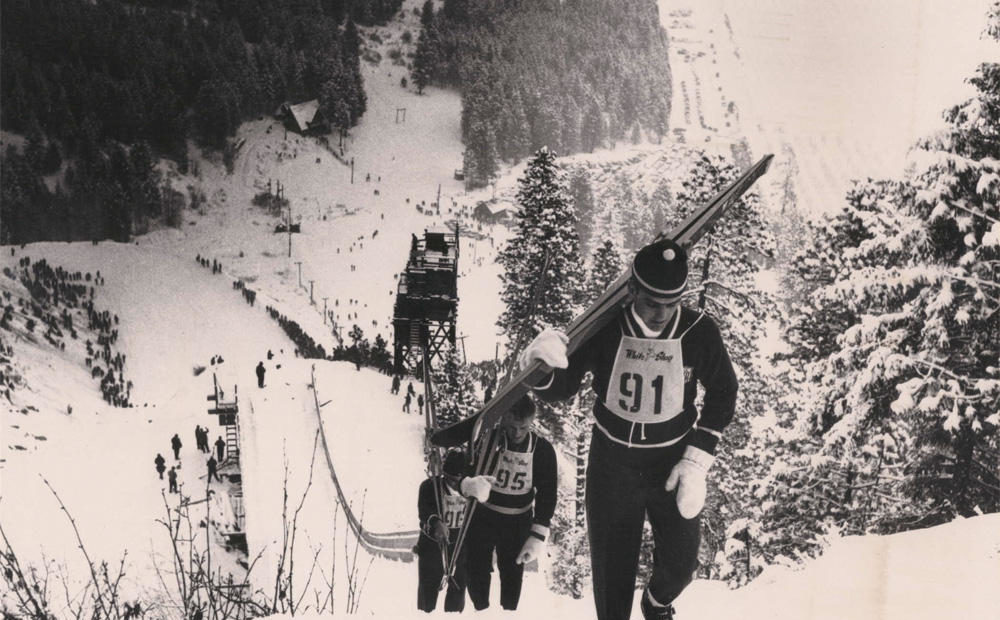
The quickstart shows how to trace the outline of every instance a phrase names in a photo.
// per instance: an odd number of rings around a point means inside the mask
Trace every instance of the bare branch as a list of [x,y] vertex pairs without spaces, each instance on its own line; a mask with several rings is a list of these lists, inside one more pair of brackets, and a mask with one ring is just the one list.
[[98,604],[105,618],[110,617],[110,612],[105,606],[105,596],[101,590],[99,581],[94,569],[94,565],[89,556],[86,550],[74,519],[65,506],[58,494],[45,478],[39,474],[45,484],[50,490],[57,500],[61,508],[69,520],[75,533],[78,545],[86,560],[90,571],[91,577],[95,590],[95,600]]
[[[33,583],[28,582],[15,552],[0,524],[0,535],[3,539],[5,550],[0,556],[0,565],[3,569],[5,579],[8,583],[9,589],[14,593],[23,609],[29,611],[35,618],[47,618],[51,616],[45,611],[46,604],[44,600],[40,601],[34,596]],[[13,581],[7,577],[8,572],[13,576]]]
[[[291,541],[290,540],[289,556],[288,595],[293,615],[295,611],[293,582],[294,570],[294,553],[298,518],[312,484],[317,450],[319,442],[319,429],[317,429],[314,438],[314,444],[311,457],[307,483],[302,495],[299,503],[293,514]],[[308,587],[308,583],[303,588],[303,592]]]

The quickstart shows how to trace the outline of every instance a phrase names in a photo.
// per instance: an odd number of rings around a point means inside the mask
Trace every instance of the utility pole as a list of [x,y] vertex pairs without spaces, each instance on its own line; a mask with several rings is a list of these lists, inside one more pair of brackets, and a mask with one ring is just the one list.
[[441,184],[439,183],[437,194],[437,198],[435,203],[437,214],[440,214],[440,202],[441,188]]
[[313,288],[314,280],[310,280],[310,301],[311,305],[314,305],[313,294]]
[[[292,215],[291,204],[289,200],[288,205],[287,218],[288,240],[288,257],[291,258],[292,246]],[[284,196],[283,186],[279,186],[279,191],[281,196]]]
[[298,286],[302,288],[301,268],[302,262],[300,261],[296,261],[295,264],[297,265],[298,269]]
[[324,303],[323,315],[324,321],[324,325],[326,325],[327,317],[327,303],[328,297],[325,297],[321,299],[323,299]]
[[354,174],[355,160],[353,156],[350,163],[351,169],[351,179],[350,181],[352,185],[354,182]]

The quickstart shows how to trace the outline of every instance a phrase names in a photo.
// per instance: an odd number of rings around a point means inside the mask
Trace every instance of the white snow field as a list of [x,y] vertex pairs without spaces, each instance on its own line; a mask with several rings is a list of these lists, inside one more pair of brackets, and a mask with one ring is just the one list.
[[[263,307],[274,305],[330,350],[337,340],[322,314],[324,299],[344,337],[354,323],[391,341],[390,322],[398,272],[405,266],[411,235],[448,222],[460,209],[492,196],[492,188],[466,194],[452,173],[461,163],[459,95],[432,88],[422,97],[399,86],[404,69],[385,60],[377,67],[363,62],[369,109],[349,140],[343,158],[354,161],[354,183],[350,167],[310,140],[288,134],[270,118],[247,123],[238,130],[242,143],[231,175],[218,162],[199,159],[200,179],[174,177],[178,190],[193,182],[209,199],[200,213],[186,212],[184,226],[144,234],[132,244],[42,243],[0,252],[0,268],[25,256],[73,271],[100,271],[107,283],[97,288],[95,305],[120,315],[118,348],[127,356],[125,376],[134,383],[132,408],[114,409],[104,403],[75,343],[65,353],[13,339],[14,358],[27,386],[0,413],[0,523],[22,561],[62,565],[70,599],[81,595],[88,573],[71,524],[44,482],[48,481],[69,510],[91,559],[115,565],[127,549],[124,593],[148,601],[170,581],[170,542],[162,526],[166,483],[157,479],[152,460],[158,452],[174,465],[168,439],[177,432],[182,440],[179,476],[183,495],[195,502],[205,495],[205,458],[194,447],[193,427],[208,426],[212,443],[222,430],[207,412],[214,371],[228,397],[238,393],[248,539],[253,585],[271,594],[289,522],[302,502],[295,529],[295,592],[304,594],[304,615],[322,605],[312,595],[333,581],[334,600],[327,608],[346,616],[348,574],[354,561],[361,590],[357,613],[374,618],[423,618],[415,609],[416,565],[372,557],[349,536],[322,448],[309,468],[319,425],[312,388],[312,371],[331,460],[346,498],[366,529],[378,533],[416,529],[416,488],[424,475],[421,449],[422,419],[402,412],[402,397],[389,395],[389,377],[348,363],[303,360]],[[989,515],[895,536],[841,539],[800,571],[772,568],[746,588],[731,592],[718,582],[695,582],[677,602],[679,617],[751,620],[833,618],[900,620],[956,618],[1000,619],[1000,515]],[[749,17],[733,18],[730,38],[721,9],[737,13],[731,3],[660,2],[661,19],[675,37],[669,11],[691,9],[687,50],[717,52],[719,79],[704,60],[684,68],[674,59],[675,79],[702,84],[701,114],[717,132],[701,131],[697,112],[685,120],[676,88],[673,124],[721,149],[740,132],[749,133],[754,151],[779,153],[782,142],[795,143],[806,200],[821,200],[829,178],[845,176],[882,157],[841,135],[807,135],[798,128],[770,127],[769,105],[749,102],[746,84],[762,85],[760,74],[747,73],[744,87],[732,86],[751,61],[747,36],[766,49],[765,31],[747,29]],[[501,310],[495,255],[510,232],[501,226],[484,229],[463,217],[462,250],[458,328],[470,361],[492,358],[498,341],[494,322]],[[527,574],[520,615],[526,618],[593,617],[592,600],[557,596],[548,589],[546,561],[540,572]],[[287,256],[288,236],[272,232],[277,221],[249,202],[269,181],[280,181],[303,232],[292,237],[292,257]],[[399,43],[404,28],[417,33],[416,1],[407,1],[403,20],[380,30],[382,54]],[[204,511],[221,524],[230,519],[217,501],[190,507],[196,545],[204,546]],[[240,574],[237,554],[225,552],[214,536],[212,565]],[[497,196],[511,198],[521,167],[508,168],[497,184]],[[179,617],[170,600],[159,600],[147,617]],[[726,132],[724,104],[737,100],[742,118]],[[259,293],[253,308],[231,286],[237,278]],[[223,275],[215,275],[195,262],[195,254],[222,261]],[[257,388],[253,367],[263,359],[267,370],[264,388]],[[598,160],[629,156],[631,146],[591,156]],[[939,4],[924,2],[923,24],[941,13]],[[55,611],[62,617],[67,610],[56,575]],[[764,17],[779,18],[788,12],[772,1]],[[847,152],[852,168],[830,170]],[[509,617],[495,607],[477,617]],[[210,483],[218,498],[229,483]],[[181,497],[167,494],[167,504],[176,507]],[[431,207],[440,190],[440,215]],[[733,61],[737,47],[746,66]]]
[[[792,150],[798,171],[795,178],[799,209],[810,214],[836,209],[853,179],[897,175],[902,171],[908,149],[917,139],[943,126],[942,111],[972,94],[973,88],[965,82],[982,60],[1000,60],[1000,43],[981,37],[990,0],[884,0],[877,2],[842,0],[820,3],[805,0],[718,0],[696,3],[685,0],[659,0],[661,19],[671,38],[674,87],[670,129],[684,128],[692,142],[737,140],[746,136],[756,158],[768,152],[776,154],[775,168],[786,164],[785,145]],[[738,109],[738,119],[729,113],[730,103]],[[700,119],[718,131],[706,132]],[[773,174],[764,184],[779,182]]]

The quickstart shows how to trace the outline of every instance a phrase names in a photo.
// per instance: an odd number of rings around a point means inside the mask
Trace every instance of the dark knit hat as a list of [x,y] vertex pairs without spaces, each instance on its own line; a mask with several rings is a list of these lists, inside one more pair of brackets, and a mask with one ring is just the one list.
[[662,239],[644,247],[637,253],[633,261],[631,272],[632,278],[640,288],[658,299],[669,301],[679,300],[686,287],[688,273],[687,256],[685,250],[671,239]]
[[465,474],[465,458],[463,452],[458,449],[454,449],[448,451],[445,457],[442,470],[445,475],[455,477],[459,477]]
[[516,401],[509,411],[513,415],[514,419],[522,420],[534,414],[536,410],[535,404],[531,397],[527,394],[526,394]]

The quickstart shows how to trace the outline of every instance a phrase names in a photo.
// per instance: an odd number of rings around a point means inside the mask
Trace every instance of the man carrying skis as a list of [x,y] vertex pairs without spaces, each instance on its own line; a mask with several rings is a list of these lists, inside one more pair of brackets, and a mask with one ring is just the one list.
[[[525,564],[539,557],[544,547],[557,500],[557,468],[555,452],[550,442],[531,431],[536,407],[530,396],[524,395],[505,413],[499,427],[482,441],[498,442],[499,450],[487,457],[491,466],[495,464],[492,486],[487,498],[480,497],[483,506],[478,506],[468,527],[465,544],[469,593],[476,610],[488,608],[494,550],[497,557],[497,568],[500,580],[500,602],[503,609],[515,611],[519,602]],[[484,467],[482,471],[494,471],[494,467]]]
[[[435,609],[441,582],[446,570],[442,549],[446,549],[448,559],[455,551],[455,543],[463,521],[466,502],[460,491],[460,482],[466,473],[465,458],[459,450],[448,452],[444,462],[442,475],[429,477],[421,483],[418,494],[418,510],[420,534],[415,551],[418,557],[418,590],[417,609],[430,613]],[[464,610],[466,585],[465,554],[460,553],[453,576],[449,579],[444,608],[445,612],[460,612]]]
[[[691,581],[696,568],[700,534],[699,514],[705,501],[707,472],[714,459],[714,450],[723,430],[734,414],[738,382],[718,328],[710,317],[679,305],[686,286],[688,270],[685,249],[667,238],[642,248],[633,259],[629,288],[633,301],[585,345],[567,359],[566,336],[554,330],[543,331],[528,346],[521,357],[522,367],[538,360],[555,370],[533,389],[546,402],[567,399],[578,391],[585,372],[591,371],[597,399],[586,481],[586,507],[591,553],[595,602],[599,620],[627,619],[631,611],[644,519],[648,515],[654,537],[653,572],[641,599],[641,610],[646,619],[673,619],[672,602]],[[704,388],[704,402],[700,414],[694,404],[698,382]]]

